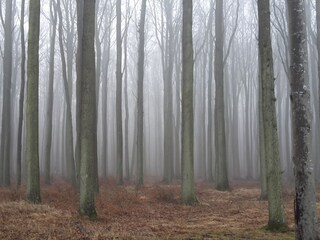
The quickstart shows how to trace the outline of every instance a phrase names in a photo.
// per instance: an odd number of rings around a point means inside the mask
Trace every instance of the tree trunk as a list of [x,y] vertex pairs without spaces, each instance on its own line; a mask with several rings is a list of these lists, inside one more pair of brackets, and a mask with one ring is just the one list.
[[20,21],[21,41],[21,81],[20,88],[19,109],[18,131],[17,144],[17,165],[16,169],[17,183],[16,182],[18,188],[21,184],[21,170],[22,160],[23,132],[23,128],[24,110],[25,88],[25,63],[26,59],[25,40],[24,23],[25,5],[25,0],[21,0],[21,17]]
[[121,18],[121,0],[117,0],[116,6],[117,26],[117,53],[116,76],[117,83],[116,90],[116,118],[117,140],[117,159],[116,164],[117,168],[116,173],[116,181],[118,185],[123,185],[123,141],[122,118],[122,41]]
[[6,1],[6,9],[4,31],[4,45],[3,68],[3,96],[2,119],[1,144],[0,175],[0,183],[8,186],[10,185],[10,160],[11,138],[11,93],[12,71],[12,41],[13,43],[12,34],[12,1]]
[[79,181],[80,177],[80,159],[81,147],[80,140],[81,132],[80,117],[80,113],[82,102],[81,96],[82,82],[82,69],[83,63],[82,48],[83,24],[83,10],[84,0],[77,0],[77,20],[78,42],[77,51],[76,62],[77,60],[76,67],[77,74],[76,89],[76,137],[75,158],[76,171],[77,177],[77,181]]
[[51,162],[52,136],[52,124],[53,118],[52,120],[53,110],[53,93],[54,77],[55,55],[54,57],[55,49],[56,30],[57,22],[57,18],[56,3],[52,0],[50,2],[50,19],[52,23],[50,43],[49,78],[48,94],[47,103],[46,125],[45,132],[45,160],[44,158],[45,164],[45,183],[49,185],[51,182],[51,175],[50,177],[51,172],[50,168]]
[[143,156],[144,146],[144,133],[143,129],[144,123],[144,111],[143,113],[144,105],[144,93],[143,95],[144,87],[144,56],[145,40],[144,36],[145,32],[145,26],[146,4],[146,0],[142,1],[140,21],[139,36],[138,62],[138,90],[137,107],[138,113],[137,118],[138,116],[137,125],[137,186],[143,185],[143,172],[144,160]]
[[[318,107],[319,107],[318,111],[320,114],[320,1],[316,1],[316,15],[317,33],[317,48],[318,60],[317,64],[318,70],[318,97],[319,95],[318,103]],[[315,175],[317,175],[317,171],[319,171],[320,169],[320,165],[319,161],[316,161],[315,164]],[[320,128],[318,129],[319,133],[318,133],[320,137]],[[320,116],[318,116],[318,121],[320,118]],[[319,182],[319,179],[318,180]]]
[[223,53],[224,43],[223,10],[223,0],[217,0],[216,3],[215,28],[216,34],[215,59],[214,64],[214,69],[216,86],[215,121],[215,136],[216,164],[216,171],[217,175],[216,178],[216,186],[218,190],[224,191],[229,189],[229,185],[227,169],[226,142],[225,129],[224,106],[224,72]]
[[83,2],[83,11],[81,11],[81,0],[78,0],[79,8],[78,19],[82,18],[83,26],[82,31],[79,32],[79,39],[82,39],[80,48],[78,49],[79,55],[77,56],[82,56],[82,61],[77,62],[82,64],[77,67],[81,72],[80,81],[81,79],[80,106],[80,151],[80,209],[79,211],[81,215],[85,215],[91,218],[95,218],[96,216],[94,197],[95,186],[94,165],[94,161],[96,161],[97,151],[96,140],[97,136],[96,129],[96,94],[95,83],[96,79],[95,74],[95,59],[94,42],[95,30],[94,26],[95,22],[95,0],[87,0]]
[[210,7],[210,13],[208,22],[209,24],[208,29],[209,27],[209,54],[208,81],[208,133],[207,139],[208,151],[208,169],[207,178],[208,182],[212,183],[214,181],[213,174],[213,160],[214,156],[213,135],[213,126],[212,128],[213,118],[212,104],[213,98],[212,100],[212,95],[213,87],[212,89],[213,77],[213,52],[214,50],[213,45],[214,43],[212,27],[213,20],[214,4],[213,0],[211,0]]
[[306,24],[304,6],[304,0],[287,0],[289,16],[289,34],[291,38],[291,47],[290,51],[291,55],[291,92],[292,114],[293,156],[295,180],[295,200],[294,205],[296,229],[296,239],[319,239],[318,232],[315,186],[313,172],[313,163],[311,151],[311,126],[312,114],[310,102],[310,89],[308,75],[308,56],[306,36]]
[[262,118],[264,141],[264,148],[266,173],[269,216],[268,228],[271,230],[278,230],[286,226],[283,205],[281,183],[281,175],[278,137],[277,130],[277,124],[275,100],[275,91],[272,49],[270,26],[270,13],[269,0],[260,0],[258,3],[259,27],[259,47],[261,88]]
[[29,23],[28,48],[27,77],[28,75],[27,87],[26,124],[26,133],[27,155],[27,171],[28,175],[27,182],[27,200],[33,203],[41,203],[40,190],[39,158],[39,124],[38,120],[39,106],[39,44],[40,22],[40,0],[30,0],[29,7]]
[[196,199],[194,183],[194,127],[193,94],[193,66],[194,68],[193,56],[192,24],[193,4],[192,0],[183,0],[183,11],[182,42],[182,202],[189,205],[196,203]]
[[163,70],[164,90],[164,177],[163,181],[168,184],[172,183],[173,175],[174,148],[173,133],[173,85],[172,81],[173,71],[174,57],[173,53],[174,45],[173,38],[174,36],[172,24],[173,24],[173,1],[165,0],[164,3],[165,13],[166,19],[165,48],[162,54],[164,54]]
[[67,70],[66,60],[65,55],[63,39],[63,30],[62,13],[60,5],[60,0],[57,0],[57,7],[59,19],[59,43],[61,59],[62,69],[62,76],[64,87],[64,93],[66,105],[66,130],[65,134],[66,140],[66,155],[67,175],[68,179],[72,182],[73,186],[76,186],[76,179],[74,159],[73,145],[72,116],[70,88],[68,81]]

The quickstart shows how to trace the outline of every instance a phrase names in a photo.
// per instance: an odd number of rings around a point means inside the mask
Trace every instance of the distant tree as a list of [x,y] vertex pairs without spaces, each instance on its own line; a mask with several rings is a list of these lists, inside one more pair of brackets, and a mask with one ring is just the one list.
[[312,146],[311,141],[311,129],[312,113],[310,101],[310,88],[308,74],[308,55],[306,35],[306,19],[304,5],[305,1],[301,0],[287,0],[289,16],[289,33],[291,40],[291,47],[290,51],[291,55],[291,93],[292,115],[293,158],[295,181],[295,197],[294,208],[296,228],[296,239],[319,239],[318,230],[316,200],[313,163],[311,151]]
[[63,28],[63,21],[60,0],[57,0],[57,8],[59,20],[59,28],[58,26],[59,34],[59,43],[61,60],[62,68],[62,77],[64,89],[64,94],[66,106],[66,118],[65,145],[66,157],[67,175],[70,180],[75,187],[76,185],[76,179],[74,155],[73,146],[73,138],[72,115],[72,110],[71,108],[72,98],[70,89],[73,87],[69,85],[70,80],[68,80],[67,66],[64,47]]
[[163,3],[165,12],[164,13],[166,20],[165,25],[166,33],[162,32],[165,36],[165,40],[162,44],[162,58],[164,93],[163,99],[164,101],[164,155],[164,177],[163,179],[165,183],[171,183],[173,178],[174,150],[174,143],[173,139],[174,135],[173,108],[173,77],[174,55],[174,40],[173,17],[173,13],[174,1],[170,0],[164,0]]
[[209,49],[208,78],[208,131],[207,137],[208,151],[208,172],[207,179],[210,183],[214,181],[213,172],[213,158],[214,154],[213,141],[213,129],[212,125],[213,121],[212,107],[213,103],[212,95],[213,87],[212,89],[213,79],[213,62],[214,44],[214,40],[212,28],[213,22],[214,4],[213,0],[211,0],[210,5],[210,12],[208,21],[209,41]]
[[286,226],[283,205],[281,183],[280,156],[279,153],[279,143],[277,129],[277,121],[276,117],[274,73],[273,64],[272,47],[270,25],[270,5],[269,0],[259,0],[258,3],[259,29],[259,44],[260,70],[261,104],[263,132],[263,142],[264,146],[262,146],[264,151],[264,162],[266,170],[268,204],[269,212],[269,217],[268,228],[271,230],[277,230]]
[[194,182],[194,128],[193,93],[193,75],[194,71],[193,68],[194,64],[193,55],[192,24],[193,4],[192,0],[183,0],[182,37],[182,202],[189,205],[194,204],[196,201]]
[[28,76],[27,86],[26,121],[26,134],[27,156],[27,200],[33,203],[41,203],[40,190],[39,158],[39,123],[38,119],[39,107],[39,43],[40,21],[40,0],[30,0],[29,5],[29,22],[28,45],[27,78]]
[[215,108],[215,140],[216,162],[216,186],[218,190],[224,191],[229,189],[229,185],[227,167],[226,141],[225,128],[225,117],[224,110],[225,112],[224,99],[224,54],[223,56],[224,43],[223,8],[223,0],[216,0],[215,25],[215,33],[216,37],[214,69],[216,87]]
[[53,93],[54,77],[55,55],[55,44],[56,34],[57,20],[56,1],[52,0],[50,2],[50,19],[52,24],[51,29],[50,44],[49,67],[49,80],[48,87],[47,110],[46,117],[45,140],[45,183],[50,185],[51,181],[51,177],[50,176],[51,172],[50,168],[51,162],[52,136],[52,126],[53,118],[52,120],[53,110]]
[[117,140],[117,159],[116,163],[117,167],[116,177],[116,181],[118,185],[123,185],[123,141],[122,118],[122,40],[121,17],[121,0],[117,0],[116,8],[117,24],[117,52],[116,77],[117,83],[116,90],[116,118]]
[[138,61],[138,85],[137,108],[138,108],[137,135],[137,185],[143,185],[143,165],[144,161],[143,154],[143,142],[144,144],[143,136],[144,132],[143,129],[144,123],[143,125],[144,119],[143,110],[144,106],[143,102],[144,100],[143,96],[144,76],[144,58],[145,38],[144,34],[145,28],[146,2],[146,0],[142,0],[140,23],[139,32],[139,38]]
[[96,87],[95,83],[96,79],[95,74],[95,52],[94,47],[95,25],[95,0],[84,0],[86,1],[77,0],[78,16],[78,20],[83,24],[80,28],[78,34],[81,44],[78,50],[78,63],[79,77],[77,81],[81,80],[80,86],[81,86],[79,94],[77,99],[80,103],[80,161],[80,214],[91,218],[95,218],[96,214],[94,196],[95,187],[94,164],[97,149],[96,142]]
[[21,184],[21,172],[22,154],[22,150],[23,142],[22,138],[23,130],[24,106],[25,92],[25,65],[26,60],[25,33],[24,26],[25,4],[25,0],[21,0],[21,15],[20,19],[21,49],[21,81],[20,85],[19,106],[19,114],[18,127],[17,148],[17,165],[16,169],[17,183],[18,188]]
[[3,69],[3,92],[2,123],[1,140],[0,179],[0,183],[9,186],[10,184],[10,160],[11,138],[11,93],[12,71],[12,47],[13,43],[12,15],[12,1],[6,1],[5,25],[4,26],[4,46]]

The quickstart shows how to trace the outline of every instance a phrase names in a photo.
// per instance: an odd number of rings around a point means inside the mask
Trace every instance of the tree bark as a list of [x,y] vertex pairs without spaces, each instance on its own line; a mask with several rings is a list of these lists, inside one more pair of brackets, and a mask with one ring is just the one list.
[[[83,11],[79,11],[78,19],[82,18],[83,25],[82,31],[79,32],[79,39],[82,39],[80,48],[78,49],[79,55],[77,56],[82,56],[82,61],[77,62],[82,64],[77,67],[81,72],[80,81],[81,79],[80,100],[80,151],[80,209],[79,211],[81,215],[85,215],[91,218],[95,218],[96,216],[94,196],[95,187],[94,162],[97,155],[96,136],[97,138],[96,127],[96,87],[95,83],[96,79],[95,72],[95,55],[94,46],[95,26],[94,28],[95,20],[95,0],[87,0],[83,2]],[[78,0],[78,4],[82,3]],[[78,6],[80,10],[82,6]]]
[[194,204],[196,201],[194,182],[194,126],[193,93],[193,77],[194,69],[193,51],[192,28],[193,16],[192,18],[193,10],[193,4],[192,0],[183,0],[183,10],[182,43],[182,203],[189,205]]
[[10,160],[11,138],[11,93],[12,71],[12,44],[13,40],[12,33],[12,1],[6,1],[6,9],[4,31],[4,46],[3,69],[3,96],[2,119],[1,144],[0,174],[0,183],[8,186],[10,185]]
[[229,185],[227,169],[226,141],[225,131],[224,104],[224,67],[223,58],[224,60],[223,52],[224,44],[223,9],[223,0],[217,0],[216,3],[215,28],[216,34],[215,58],[214,65],[214,69],[216,86],[215,121],[215,136],[216,164],[216,186],[218,190],[225,191],[229,189]]
[[313,163],[311,151],[311,126],[312,114],[310,102],[310,90],[308,74],[308,56],[306,36],[306,23],[304,5],[304,0],[287,0],[289,16],[289,33],[291,40],[291,47],[290,51],[291,55],[291,92],[292,114],[293,155],[295,182],[295,199],[294,206],[296,230],[296,239],[319,239],[318,230],[315,187],[313,172]]
[[27,171],[28,175],[27,180],[27,200],[33,203],[41,203],[40,190],[39,158],[39,124],[38,120],[39,106],[39,44],[40,22],[40,0],[30,0],[29,7],[29,22],[28,45],[28,51],[27,74],[28,78],[27,85],[27,94],[26,117],[26,133],[27,155]]
[[273,62],[270,23],[270,5],[269,0],[259,0],[258,3],[259,29],[259,45],[260,67],[261,94],[263,131],[264,141],[264,148],[266,173],[269,216],[268,228],[271,230],[278,230],[286,226],[283,206],[281,182],[280,155],[279,152],[279,143],[277,129],[276,107],[275,104],[275,91]]

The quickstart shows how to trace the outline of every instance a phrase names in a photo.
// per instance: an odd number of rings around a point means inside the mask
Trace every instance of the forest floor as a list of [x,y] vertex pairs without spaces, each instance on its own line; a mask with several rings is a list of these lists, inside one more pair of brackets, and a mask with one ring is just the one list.
[[[263,229],[268,220],[267,202],[259,200],[260,191],[258,183],[243,182],[232,185],[231,192],[217,192],[212,185],[197,183],[196,190],[199,203],[194,206],[183,206],[180,201],[180,187],[177,183],[171,186],[156,184],[146,185],[142,188],[138,189],[129,184],[118,188],[112,180],[101,184],[100,192],[96,197],[96,205],[98,216],[97,220],[93,221],[79,216],[78,211],[78,193],[69,185],[62,181],[55,181],[52,186],[42,186],[41,192],[42,196],[42,205],[32,205],[25,202],[25,188],[23,187],[19,190],[4,188],[0,188],[0,239],[147,239],[279,239],[294,239],[293,204],[294,193],[292,187],[285,187],[284,193],[286,217],[289,227],[288,232],[272,233]],[[320,213],[319,194],[318,196],[318,212]]]

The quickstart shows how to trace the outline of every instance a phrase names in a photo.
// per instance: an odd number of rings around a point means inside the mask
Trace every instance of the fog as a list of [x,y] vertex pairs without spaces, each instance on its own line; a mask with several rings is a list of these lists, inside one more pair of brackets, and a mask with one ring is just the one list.
[[[182,13],[181,1],[167,0],[148,0],[147,4],[145,38],[144,127],[144,175],[146,179],[161,181],[166,180],[165,165],[169,165],[175,180],[181,177],[181,35]],[[258,106],[259,84],[258,31],[256,1],[224,0],[224,97],[228,175],[231,180],[256,180],[260,179],[259,146],[259,117]],[[213,62],[215,37],[214,11],[215,5],[207,1],[195,0],[193,17],[194,69],[194,150],[195,178],[199,181],[208,181],[211,174],[215,175],[215,149],[214,134],[215,82],[211,79],[214,72]],[[117,142],[116,121],[116,63],[117,59],[116,30],[116,0],[96,0],[96,37],[95,41],[96,63],[98,170],[101,178],[112,178],[116,176]],[[140,10],[141,3],[137,0],[122,1],[122,110],[124,178],[134,180],[136,176],[137,152],[136,147],[137,127],[137,81],[138,37]],[[282,177],[285,181],[293,181],[289,72],[289,54],[286,4],[284,0],[275,0],[271,2],[272,34],[275,73],[277,120]],[[69,142],[66,140],[67,124],[67,107],[59,40],[59,19],[57,16],[54,62],[53,108],[51,158],[51,176],[68,178],[67,162]],[[53,33],[53,21],[49,11],[53,8],[52,1],[41,0],[41,9],[39,115],[40,162],[41,176],[45,171],[45,153],[49,80],[50,56],[50,40]],[[71,106],[73,145],[71,149],[75,152],[76,142],[76,74],[77,26],[76,1],[60,0],[62,15],[62,36],[66,65],[66,73],[71,101]],[[312,128],[313,159],[315,164],[315,177],[320,181],[319,146],[319,84],[318,80],[315,11],[315,0],[306,1],[311,101],[313,111]],[[13,52],[11,91],[11,116],[10,173],[13,178],[16,174],[16,169],[19,99],[21,83],[20,67],[21,53],[20,29],[19,25],[21,4],[21,0],[15,0],[13,15]],[[0,113],[3,108],[3,83],[4,31],[5,1],[1,1],[0,45],[1,49],[0,66]],[[26,178],[25,147],[23,147],[22,162],[22,177]],[[25,20],[26,40],[28,29],[28,11],[26,11]],[[208,141],[211,121],[213,141]],[[0,122],[5,117],[0,114]]]

